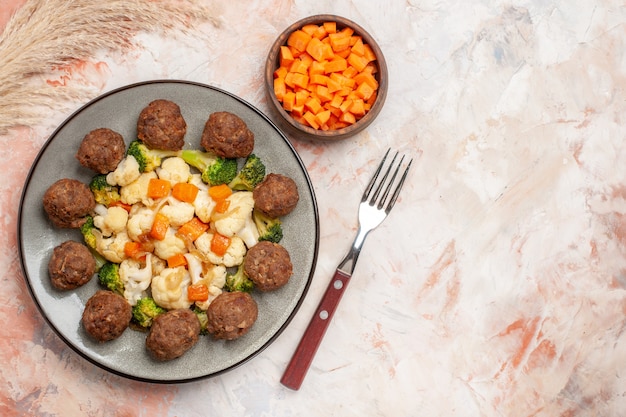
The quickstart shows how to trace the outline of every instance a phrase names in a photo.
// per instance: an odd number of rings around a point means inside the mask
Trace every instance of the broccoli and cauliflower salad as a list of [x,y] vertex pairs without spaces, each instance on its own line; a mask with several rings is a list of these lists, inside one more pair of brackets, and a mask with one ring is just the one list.
[[[81,228],[85,241],[105,262],[98,274],[100,282],[107,288],[123,295],[133,307],[145,297],[149,288],[155,305],[163,309],[189,308],[193,306],[205,311],[210,302],[225,289],[232,291],[252,289],[253,285],[240,270],[248,249],[264,239],[277,243],[282,239],[282,225],[279,218],[271,218],[254,208],[253,188],[265,177],[265,169],[260,159],[253,154],[248,157],[242,169],[238,172],[236,160],[219,158],[198,150],[183,150],[179,155],[167,155],[164,159],[136,142],[131,142],[128,154],[113,172],[106,175],[96,175],[90,185],[97,203],[93,213]],[[136,316],[144,316],[146,310],[161,311],[152,306],[152,301],[141,301]],[[237,268],[237,272],[229,274],[227,268]],[[140,324],[147,324],[143,318]]]
[[[244,334],[256,319],[256,304],[250,294],[253,290],[268,291],[284,286],[292,272],[288,252],[279,244],[283,235],[281,216],[293,210],[298,199],[294,181],[279,174],[266,174],[265,162],[248,150],[246,157],[231,157],[206,143],[205,136],[220,135],[218,141],[231,140],[235,147],[241,127],[240,119],[235,130],[207,123],[201,144],[204,149],[160,149],[147,147],[146,140],[136,139],[130,142],[123,155],[115,151],[115,165],[106,160],[109,171],[94,166],[99,144],[94,145],[92,152],[77,158],[84,165],[96,172],[87,186],[94,200],[66,223],[79,228],[83,241],[96,262],[96,273],[101,289],[116,295],[102,299],[125,300],[132,312],[131,321],[137,326],[158,333],[153,327],[166,326],[195,329],[196,325],[184,325],[177,317],[186,315],[172,312],[183,310],[192,311],[200,324],[200,332],[231,339]],[[50,217],[72,206],[74,198],[65,189],[52,194],[47,205],[55,208],[46,211]],[[158,336],[152,335],[148,347],[156,358],[170,359],[181,356],[166,345],[177,341],[153,341]],[[245,297],[216,303],[212,312],[210,305],[223,293],[245,293]],[[85,312],[82,320],[110,320],[99,313]],[[247,302],[248,317],[238,317],[237,303]],[[185,135],[180,127],[175,133]],[[150,117],[142,114],[140,121]],[[209,127],[217,132],[207,133]],[[105,139],[111,134],[100,134]],[[247,323],[238,329],[238,323]],[[174,113],[170,117],[181,117]]]

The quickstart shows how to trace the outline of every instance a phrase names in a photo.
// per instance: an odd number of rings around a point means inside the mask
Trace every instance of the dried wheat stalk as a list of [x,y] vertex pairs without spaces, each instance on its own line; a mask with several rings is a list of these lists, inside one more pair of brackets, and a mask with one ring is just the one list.
[[166,0],[28,0],[11,18],[0,37],[0,134],[6,133],[9,128],[32,125],[41,121],[46,115],[40,109],[60,106],[65,101],[83,99],[88,92],[79,86],[67,87],[55,87],[45,83],[45,76],[58,67],[70,64],[76,60],[88,60],[101,50],[127,50],[132,44],[132,37],[139,32],[186,32],[194,23],[205,22],[217,23],[208,7],[200,5],[196,1]]

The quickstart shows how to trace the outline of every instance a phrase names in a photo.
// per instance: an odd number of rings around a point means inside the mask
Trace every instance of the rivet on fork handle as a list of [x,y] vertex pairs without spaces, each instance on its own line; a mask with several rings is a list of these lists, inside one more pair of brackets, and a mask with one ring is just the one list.
[[[398,154],[397,151],[380,181],[378,180],[390,151],[388,149],[381,162],[377,168],[362,197],[358,212],[359,224],[359,229],[349,252],[339,264],[320,302],[281,379],[281,383],[285,386],[295,390],[299,389],[310,366],[332,318],[352,275],[363,243],[368,233],[379,225],[386,217],[394,205],[408,173],[412,160],[407,165],[398,182],[396,179],[404,159],[403,155],[393,171]],[[395,189],[391,192],[395,182]]]

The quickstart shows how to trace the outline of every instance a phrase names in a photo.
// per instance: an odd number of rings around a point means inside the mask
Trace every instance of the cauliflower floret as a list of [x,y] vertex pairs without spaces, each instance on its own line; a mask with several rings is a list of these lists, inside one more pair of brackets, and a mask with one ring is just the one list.
[[193,203],[195,211],[196,216],[205,223],[210,223],[213,211],[216,205],[215,201],[209,196],[208,192],[202,192],[202,189],[197,195]]
[[124,208],[117,206],[106,208],[104,215],[97,214],[93,217],[94,225],[102,232],[102,236],[109,237],[113,234],[116,234],[123,231],[126,227],[128,219],[128,213]]
[[170,181],[173,185],[180,182],[187,183],[191,176],[191,170],[189,165],[180,157],[170,157],[162,161],[160,168],[157,168],[158,178]]
[[126,257],[124,251],[124,247],[127,242],[130,242],[130,239],[125,231],[120,232],[110,237],[105,237],[98,230],[94,230],[94,234],[96,237],[96,250],[107,260],[114,263],[121,263]]
[[142,174],[134,181],[120,188],[120,200],[124,203],[131,205],[141,202],[147,206],[151,206],[154,204],[154,200],[148,197],[148,186],[151,179],[156,179],[157,175],[155,172],[151,171]]
[[121,262],[119,269],[119,273],[120,277],[124,283],[124,296],[129,303],[133,306],[137,303],[137,301],[145,295],[145,292],[151,283],[152,277],[152,268],[151,255],[149,252],[146,256],[145,266],[143,266],[137,261],[131,259],[127,259]]
[[209,187],[203,180],[202,182],[201,174],[192,174],[188,182],[198,187],[200,191],[206,191],[208,192]]
[[152,296],[158,306],[168,309],[189,308],[192,304],[187,297],[187,289],[191,281],[190,275],[184,266],[173,268],[165,268],[160,274],[153,277],[151,287]]
[[167,217],[170,222],[170,225],[174,227],[178,227],[187,222],[193,219],[195,214],[195,210],[194,206],[190,203],[180,201],[173,197],[167,199],[167,204],[161,208],[160,212]]
[[230,202],[228,211],[222,215],[214,216],[215,220],[214,225],[217,232],[225,236],[231,237],[245,227],[248,216],[250,217],[254,207],[253,193],[246,191],[240,191],[232,194],[226,199]]
[[202,181],[200,174],[192,174],[190,178],[189,183],[198,187],[199,191],[193,203],[192,203],[195,209],[195,213],[198,218],[205,223],[210,223],[212,214],[216,204],[214,200],[208,195],[208,185]]
[[183,254],[187,252],[185,241],[176,235],[175,230],[171,228],[169,228],[164,239],[162,240],[154,240],[154,254],[162,259],[166,260],[175,255],[179,254]]
[[152,275],[154,276],[159,275],[167,266],[167,265],[166,261],[162,259],[157,256],[153,256],[151,257],[151,261]]
[[211,241],[214,233],[204,232],[194,243],[198,250],[207,261],[217,265],[223,265],[226,267],[232,267],[240,265],[243,261],[246,251],[246,247],[242,239],[236,236],[230,237],[230,244],[224,256],[220,256],[211,251]]
[[127,155],[118,165],[115,170],[109,173],[106,178],[108,184],[113,185],[125,186],[131,183],[137,179],[141,174],[139,170],[139,165],[136,159],[131,155]]
[[251,215],[246,218],[246,221],[244,227],[236,233],[236,236],[240,237],[244,242],[248,249],[252,247],[258,243],[259,236],[259,232],[257,227]]
[[141,236],[149,232],[154,221],[156,212],[149,208],[139,204],[135,204],[131,209],[127,225],[127,233],[132,240],[139,241]]

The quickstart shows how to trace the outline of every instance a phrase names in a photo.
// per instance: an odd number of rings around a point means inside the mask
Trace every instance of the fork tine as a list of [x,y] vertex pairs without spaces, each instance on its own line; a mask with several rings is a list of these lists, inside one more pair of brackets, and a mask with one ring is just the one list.
[[[382,209],[388,196],[392,186],[393,185],[400,168],[404,159],[404,154],[400,160],[394,171],[392,176],[388,183],[382,196],[379,201],[377,208]],[[393,160],[392,163],[389,167],[387,175],[393,166]],[[381,182],[381,187],[383,185]],[[394,159],[395,162],[395,156]]]
[[[407,176],[412,163],[413,159],[411,159],[408,164],[401,177],[396,187],[386,208],[385,211],[388,214],[391,210],[395,204],[405,180]],[[399,164],[398,169],[400,166]]]
[[398,155],[398,152],[396,152],[381,180],[379,181],[375,191],[374,194],[370,200],[369,205],[373,206],[378,198],[383,187],[395,162]]
[[383,166],[390,151],[390,147],[383,157],[381,162],[377,168],[366,188],[362,196],[361,202],[363,202],[367,200],[381,170]]

